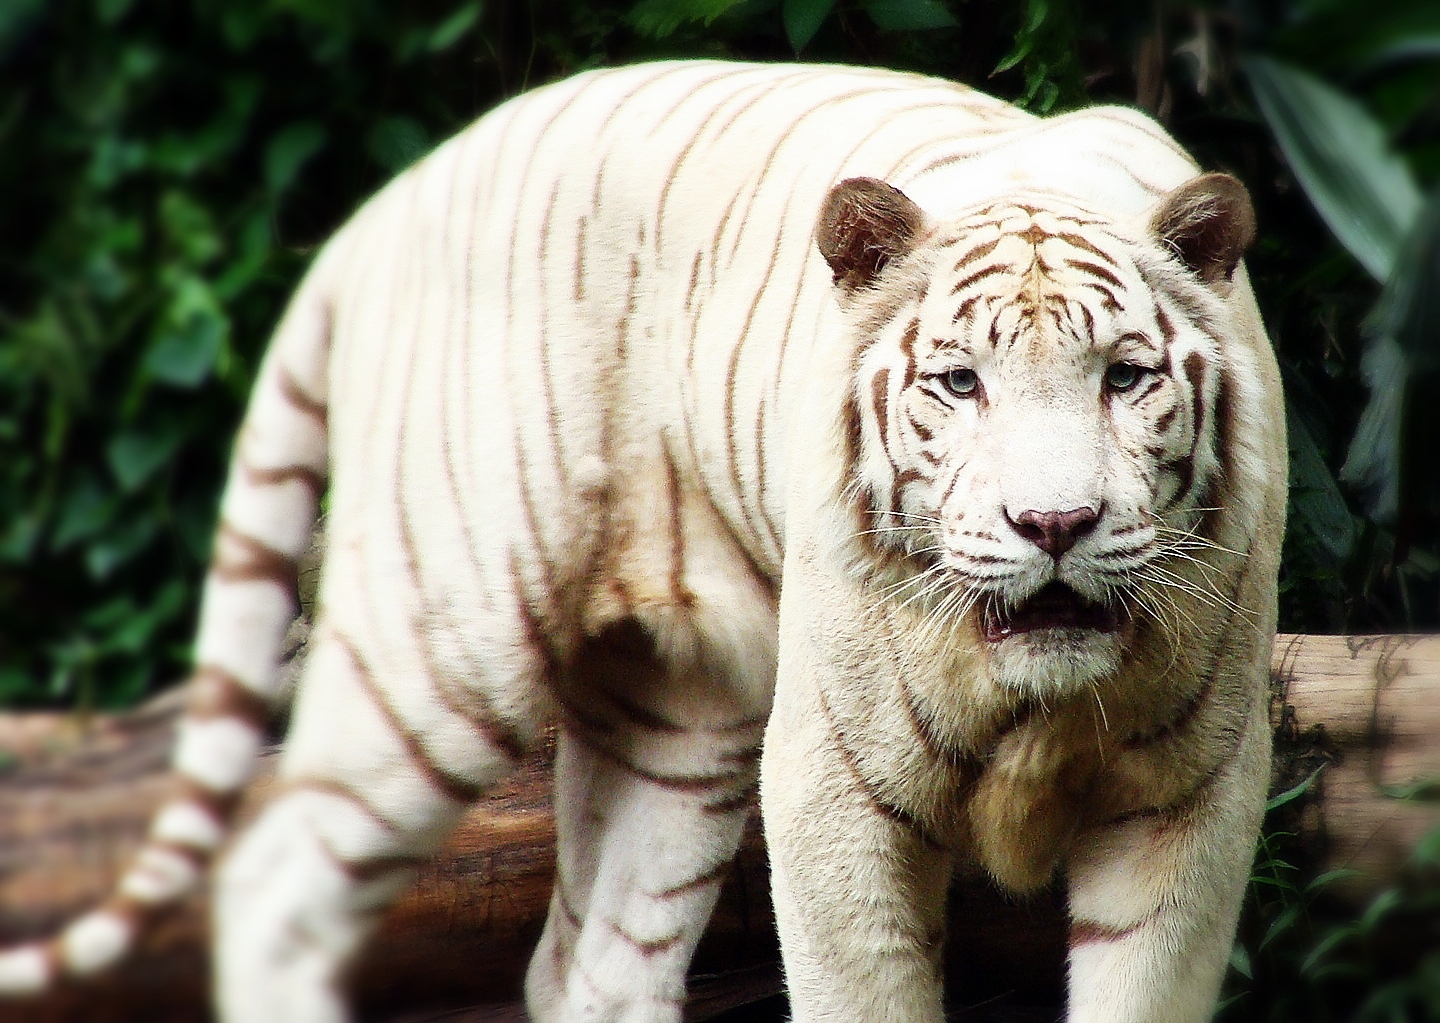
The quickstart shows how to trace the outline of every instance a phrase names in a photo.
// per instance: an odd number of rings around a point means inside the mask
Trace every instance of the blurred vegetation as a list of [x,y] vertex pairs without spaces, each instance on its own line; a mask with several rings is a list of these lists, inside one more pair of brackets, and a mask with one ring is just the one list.
[[[1083,4],[1075,0],[614,0],[610,2],[489,0],[187,0],[148,6],[125,0],[5,0],[0,13],[0,705],[123,706],[182,674],[229,441],[263,342],[313,249],[385,179],[496,103],[527,88],[595,65],[685,55],[862,62],[915,69],[972,83],[1043,113],[1101,101],[1136,104],[1158,116],[1208,167],[1236,171],[1253,189],[1263,230],[1250,266],[1289,386],[1293,493],[1283,586],[1283,628],[1299,631],[1427,629],[1440,625],[1440,550],[1435,455],[1414,438],[1437,436],[1435,402],[1415,399],[1436,371],[1435,306],[1415,312],[1440,278],[1440,209],[1421,217],[1422,197],[1440,177],[1440,7],[1429,0]],[[1368,381],[1388,400],[1366,413]],[[1388,300],[1369,318],[1384,280]]]
[[[1157,116],[1206,168],[1232,170],[1252,188],[1262,228],[1249,268],[1285,374],[1291,442],[1291,515],[1282,582],[1282,629],[1307,632],[1433,630],[1440,626],[1440,388],[1440,5],[1431,0],[1223,0],[1206,3],[968,0],[227,0],[0,0],[0,706],[122,707],[182,675],[230,437],[268,333],[315,247],[379,184],[488,108],[525,89],[592,66],[674,56],[853,62],[913,69],[967,82],[1045,114],[1101,101],[1136,105]],[[1358,920],[1323,916],[1324,879],[1304,880],[1304,856],[1285,832],[1286,797],[1276,804],[1261,852],[1223,1020],[1440,1020],[1436,887],[1440,837],[1417,849],[1413,872]]]

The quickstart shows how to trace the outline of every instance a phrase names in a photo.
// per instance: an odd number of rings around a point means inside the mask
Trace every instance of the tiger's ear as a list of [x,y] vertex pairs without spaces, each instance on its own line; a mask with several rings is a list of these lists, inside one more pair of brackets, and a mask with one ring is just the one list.
[[873,178],[859,177],[844,180],[832,188],[821,207],[816,232],[817,247],[832,270],[835,283],[849,292],[870,283],[889,262],[910,252],[924,226],[924,213],[915,203],[893,186]]
[[1255,215],[1247,190],[1237,179],[1227,174],[1209,173],[1192,179],[1174,190],[1166,197],[1153,217],[1151,227],[1158,239],[1207,284],[1229,281],[1238,262],[1253,241],[1256,233]]

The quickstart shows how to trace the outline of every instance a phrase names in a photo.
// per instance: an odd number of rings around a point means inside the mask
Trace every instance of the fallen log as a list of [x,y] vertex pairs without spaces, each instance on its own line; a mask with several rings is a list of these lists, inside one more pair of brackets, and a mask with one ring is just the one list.
[[[1388,878],[1425,830],[1438,824],[1433,807],[1388,796],[1440,777],[1440,637],[1283,637],[1277,641],[1275,722],[1289,739],[1280,745],[1276,775],[1280,786],[1325,764],[1300,818],[1308,842],[1323,843],[1327,863],[1361,870],[1348,884],[1358,898]],[[523,969],[543,922],[553,870],[553,835],[547,766],[543,752],[468,814],[455,834],[389,914],[349,980],[364,1020],[418,1023],[454,1006],[485,1006],[447,1020],[514,1019]],[[0,714],[0,945],[43,934],[100,899],[143,835],[149,816],[167,790],[166,763],[180,696],[171,692],[130,713],[88,717],[53,714]],[[1059,893],[1016,904],[973,877],[956,884],[948,958],[953,1003],[988,1007],[965,1019],[1051,1019],[1063,985],[1064,920]],[[3,1019],[16,1023],[110,1023],[204,1019],[206,1001],[205,898],[198,894],[165,920],[125,969],[30,1005],[4,1005]],[[753,820],[696,963],[689,1018],[707,1020],[738,1005],[781,1004],[763,846]],[[266,799],[269,761],[245,800],[248,814]]]

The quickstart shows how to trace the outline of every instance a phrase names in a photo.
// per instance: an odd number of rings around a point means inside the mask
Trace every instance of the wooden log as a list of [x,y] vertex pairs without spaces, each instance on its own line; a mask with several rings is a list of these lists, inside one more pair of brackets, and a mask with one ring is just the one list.
[[[449,842],[395,907],[357,965],[350,982],[364,1019],[419,1022],[444,1007],[484,1005],[464,1019],[512,1018],[525,963],[543,922],[553,870],[553,832],[547,767],[543,753],[469,813]],[[1359,897],[1387,878],[1424,830],[1438,823],[1433,808],[1395,801],[1384,792],[1440,777],[1440,637],[1286,637],[1276,642],[1277,720],[1297,739],[1281,753],[1329,763],[1301,819],[1307,838],[1327,843],[1329,862],[1365,871],[1350,889]],[[54,714],[0,714],[0,944],[45,934],[104,896],[169,786],[165,768],[180,694],[170,693],[129,714],[83,718]],[[1061,998],[1064,924],[1061,897],[1054,891],[1027,903],[1011,903],[978,878],[958,882],[952,900],[948,961],[951,998],[956,1005],[987,1004],[994,1019],[1042,1018]],[[205,898],[198,894],[167,919],[125,969],[34,1004],[0,1006],[0,1018],[17,1023],[157,1021],[203,1019],[206,1000]],[[713,978],[694,986],[690,1018],[705,1019],[737,1003],[762,1001],[779,989],[763,847],[753,819],[710,931],[697,956],[696,972]],[[270,759],[247,796],[246,814],[265,801]],[[1294,762],[1277,764],[1278,774],[1296,773]]]
[[[1393,878],[1422,836],[1440,825],[1440,806],[1433,798],[1440,789],[1440,636],[1388,635],[1350,637],[1290,635],[1278,637],[1272,662],[1277,688],[1277,726],[1285,706],[1293,709],[1292,731],[1302,748],[1318,752],[1311,762],[1326,765],[1317,778],[1316,798],[1306,800],[1300,825],[1305,841],[1318,851],[1324,868],[1356,871],[1335,890],[1359,901]],[[1431,797],[1425,801],[1401,796],[1426,794]]]

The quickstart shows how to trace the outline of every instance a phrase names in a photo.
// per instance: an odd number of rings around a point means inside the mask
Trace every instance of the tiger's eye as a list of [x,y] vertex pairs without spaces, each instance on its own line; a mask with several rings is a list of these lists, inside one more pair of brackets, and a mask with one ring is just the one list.
[[1105,373],[1105,382],[1108,388],[1117,392],[1123,392],[1132,389],[1139,381],[1144,372],[1143,368],[1130,363],[1122,363],[1112,364]]
[[965,398],[975,397],[979,389],[978,375],[972,370],[967,368],[958,368],[948,371],[942,378],[945,386],[950,392],[958,397]]

